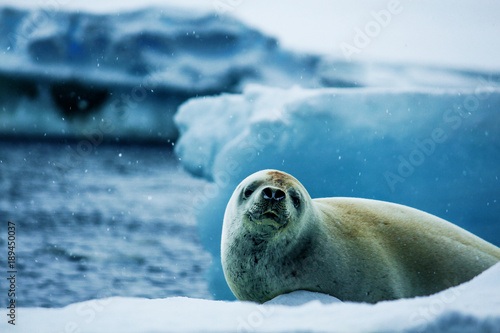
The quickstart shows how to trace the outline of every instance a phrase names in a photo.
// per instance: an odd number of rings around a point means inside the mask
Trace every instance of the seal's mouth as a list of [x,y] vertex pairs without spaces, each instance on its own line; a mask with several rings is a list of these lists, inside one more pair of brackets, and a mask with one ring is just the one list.
[[288,223],[288,218],[281,215],[277,212],[273,210],[269,209],[263,213],[248,213],[248,217],[254,227],[264,233],[268,233],[274,231],[284,228]]
[[260,216],[264,219],[267,219],[280,220],[280,217],[278,213],[272,210],[269,210],[267,211]]

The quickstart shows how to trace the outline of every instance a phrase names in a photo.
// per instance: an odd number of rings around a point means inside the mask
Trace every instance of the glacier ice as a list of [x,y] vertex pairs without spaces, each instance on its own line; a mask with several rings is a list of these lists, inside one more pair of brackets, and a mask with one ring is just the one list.
[[104,135],[108,138],[120,138],[128,140],[176,140],[177,130],[171,119],[178,106],[191,97],[238,91],[247,82],[266,82],[282,87],[299,81],[308,86],[321,85],[315,73],[320,58],[315,56],[296,54],[280,49],[275,39],[266,36],[229,17],[220,18],[213,14],[169,8],[153,8],[113,14],[35,10],[25,10],[6,7],[0,9],[0,88],[1,120],[0,135],[39,136],[43,134],[55,137],[83,138]]
[[151,8],[113,14],[17,9],[9,7],[0,7],[0,118],[0,136],[69,138],[96,141],[133,140],[163,142],[177,139],[178,131],[172,119],[179,105],[192,97],[211,96],[226,92],[240,92],[248,84],[260,84],[278,87],[290,87],[294,85],[311,88],[330,87],[354,88],[365,87],[474,87],[477,76],[485,78],[488,74],[465,70],[394,64],[357,63],[288,51],[281,47],[276,39],[265,35],[228,16],[219,17],[214,13],[181,10],[176,8]]

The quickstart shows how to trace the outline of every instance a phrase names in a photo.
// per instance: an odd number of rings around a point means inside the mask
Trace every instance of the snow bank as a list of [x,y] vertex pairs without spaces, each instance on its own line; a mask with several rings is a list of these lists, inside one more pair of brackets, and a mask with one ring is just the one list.
[[215,264],[211,273],[211,288],[217,298],[231,298],[220,268],[220,238],[224,209],[235,187],[243,178],[256,171],[269,168],[282,170],[296,176],[314,197],[346,196],[376,199],[399,203],[429,212],[457,224],[482,237],[499,245],[500,227],[498,220],[500,213],[500,89],[497,81],[478,81],[476,89],[389,89],[379,88],[347,89],[282,89],[251,86],[240,95],[227,94],[217,97],[193,99],[182,105],[174,120],[182,133],[175,150],[188,171],[214,181],[193,198],[202,241],[213,256]]
[[215,301],[177,297],[164,299],[114,298],[95,300],[73,304],[63,308],[52,309],[40,308],[18,308],[19,315],[15,328],[2,319],[0,326],[2,332],[105,332],[254,332],[372,332],[376,331],[395,332],[495,332],[500,326],[500,289],[498,283],[500,279],[500,263],[471,281],[431,296],[383,302],[374,305],[361,303],[341,303],[331,296],[301,291],[282,296],[263,305],[246,302]]

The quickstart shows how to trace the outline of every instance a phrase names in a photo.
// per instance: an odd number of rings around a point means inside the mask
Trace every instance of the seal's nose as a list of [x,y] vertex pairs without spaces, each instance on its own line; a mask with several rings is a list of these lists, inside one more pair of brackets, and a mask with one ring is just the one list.
[[272,199],[273,200],[280,201],[285,198],[285,194],[282,190],[275,188],[268,187],[264,188],[262,192],[263,198],[268,200]]

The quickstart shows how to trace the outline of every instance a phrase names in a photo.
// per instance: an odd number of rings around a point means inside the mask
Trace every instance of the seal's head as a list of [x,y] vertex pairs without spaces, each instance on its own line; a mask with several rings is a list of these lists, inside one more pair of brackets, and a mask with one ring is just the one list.
[[264,170],[255,173],[244,179],[236,189],[229,203],[224,220],[232,224],[240,224],[233,227],[245,228],[250,234],[264,238],[270,238],[289,228],[294,222],[299,220],[311,200],[307,192],[300,182],[290,175],[281,171],[273,170]]

